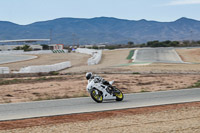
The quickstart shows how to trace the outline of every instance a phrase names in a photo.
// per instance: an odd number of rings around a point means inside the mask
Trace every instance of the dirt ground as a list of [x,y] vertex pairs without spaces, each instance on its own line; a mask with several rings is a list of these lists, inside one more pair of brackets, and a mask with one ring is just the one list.
[[145,65],[140,64],[142,65],[135,64],[117,68],[113,69],[113,71],[124,71],[131,72],[148,73],[181,73],[186,74],[191,73],[198,74],[196,73],[200,74],[200,48],[191,48],[189,49],[176,49],[177,52],[184,62],[188,62],[187,63],[181,64],[175,64],[157,63],[153,63],[149,65],[143,64]]
[[78,114],[59,116],[38,118],[34,119],[29,119],[13,121],[0,122],[0,133],[34,133],[38,132],[47,133],[70,133],[74,132],[85,133],[100,133],[104,132],[115,133],[122,133],[120,132],[129,133],[174,133],[180,132],[183,133],[200,133],[200,102],[195,103],[189,103],[179,104],[160,106],[149,107],[124,110],[119,110],[102,112],[92,113]]
[[[39,132],[50,133],[61,132],[65,133],[70,132],[117,132],[130,132],[141,133],[145,132],[164,133],[183,132],[187,133],[193,132],[200,133],[200,102],[196,103],[190,103],[178,105],[170,105],[164,106],[115,111],[101,112],[93,114],[81,114],[62,116],[45,118],[22,120],[16,121],[0,122],[0,133],[14,133]],[[61,73],[84,72],[88,71],[99,72],[109,72],[122,73],[120,74],[98,74],[108,80],[115,80],[115,85],[125,93],[157,91],[188,88],[198,81],[200,80],[200,64],[166,64],[162,63],[146,65],[129,65],[130,61],[126,59],[130,50],[129,48],[124,50],[104,51],[100,64],[93,66],[87,66],[88,55],[75,53],[65,54],[40,55],[38,59],[22,62],[6,64],[1,66],[6,66],[11,67],[12,70],[18,70],[22,67],[30,65],[37,65],[52,64],[64,61],[71,61],[73,66],[74,67],[61,71]],[[70,75],[59,75],[50,80],[46,77],[24,78],[29,81],[4,85],[0,85],[0,103],[9,103],[33,101],[41,100],[56,99],[73,97],[88,96],[88,94],[85,89],[87,82],[84,74],[75,74]],[[181,49],[177,52],[185,62],[200,63],[200,49]],[[16,80],[14,79],[1,79],[0,81],[11,80]],[[138,72],[144,74],[135,74],[132,72]],[[128,65],[119,66],[126,63]],[[152,74],[154,73],[163,73],[161,74]]]
[[192,63],[178,64],[154,63],[148,65],[144,64],[128,64],[132,62],[131,61],[126,59],[131,49],[126,49],[107,51],[103,51],[103,57],[100,63],[100,64],[92,66],[83,65],[80,67],[73,67],[62,71],[63,73],[68,72],[85,72],[89,71],[98,72],[114,72],[112,73],[119,72],[130,72],[149,73],[185,73],[183,74],[192,73],[200,73],[200,64],[200,48],[195,48],[193,49],[178,49],[176,50],[184,62],[190,62]]
[[84,72],[91,71],[96,72],[103,71],[107,71],[107,69],[112,68],[110,69],[114,69],[113,66],[117,66],[121,64],[124,64],[129,63],[129,60],[126,59],[131,49],[122,49],[120,50],[107,50],[103,51],[103,55],[101,60],[99,64],[95,65],[87,66],[89,65],[75,66],[74,68],[74,66],[65,70],[61,71],[62,73],[71,72]]
[[0,67],[9,67],[11,71],[18,71],[21,69],[19,68],[35,65],[49,65],[53,64],[67,61],[71,61],[72,66],[76,67],[77,66],[87,65],[87,61],[90,56],[85,54],[75,53],[56,53],[52,54],[54,53],[50,54],[44,54],[36,55],[38,58],[30,60],[18,62],[13,63],[9,63],[0,65]]
[[184,62],[185,62],[200,63],[200,48],[192,48],[188,49],[178,49],[176,50]]
[[61,53],[51,54],[47,54],[35,55],[39,57],[38,58],[26,61],[24,61],[13,63],[9,63],[0,65],[0,67],[9,67],[11,71],[19,71],[20,68],[35,65],[48,65],[62,62],[67,61],[71,61],[72,67],[61,71],[62,73],[71,72],[78,72],[95,71],[99,71],[103,68],[105,68],[115,66],[121,64],[127,63],[130,61],[126,60],[127,55],[128,56],[130,49],[125,49],[123,50],[119,50],[103,51],[103,55],[100,64],[88,66],[87,63],[88,58],[90,58],[90,55],[77,53]]
[[96,72],[111,72],[115,73],[120,72],[130,72],[149,73],[181,73],[185,74],[190,73],[195,73],[193,74],[199,73],[200,75],[200,48],[196,48],[192,49],[188,49],[178,49],[176,50],[184,62],[190,62],[192,63],[178,64],[154,63],[148,65],[144,64],[128,64],[131,63],[131,60],[127,60],[126,57],[128,56],[129,52],[132,49],[126,49],[107,51],[103,51],[103,57],[100,63],[100,64],[92,66],[83,65],[80,67],[73,67],[62,71],[63,73],[70,72],[85,72],[89,71]]
[[194,64],[171,64],[159,63],[155,63],[148,65],[128,64],[132,61],[126,59],[131,49],[126,49],[103,51],[103,54],[101,62],[99,64],[95,65],[88,66],[87,61],[90,56],[85,54],[74,53],[62,54],[56,54],[36,55],[39,57],[36,59],[14,63],[10,63],[2,65],[0,65],[0,67],[9,67],[13,71],[17,71],[22,67],[24,67],[32,65],[46,65],[53,64],[65,61],[71,61],[72,65],[72,67],[61,71],[60,73],[70,73],[85,72],[89,71],[96,72],[130,72],[151,73],[200,73],[200,61],[200,48],[196,48],[192,49],[178,49],[176,50],[184,62],[191,62]]
[[[131,72],[148,73],[167,73],[176,74],[180,73],[185,74],[191,73],[196,74],[200,74],[200,64],[173,64],[157,63],[152,63],[154,64],[146,65],[136,65],[126,66],[119,68],[112,69],[115,72],[125,72],[123,71],[127,72]],[[111,71],[111,69],[109,70]]]
[[[1,85],[0,86],[0,103],[9,103],[22,102],[42,100],[57,99],[75,97],[81,97],[88,96],[88,93],[86,91],[87,80],[85,78],[85,73],[80,75],[62,75],[54,77],[45,77],[29,78],[7,79],[0,80]],[[113,80],[115,81],[114,85],[121,89],[123,93],[134,93],[139,92],[158,91],[178,89],[188,88],[198,81],[200,80],[200,75],[186,74],[188,75],[180,74],[98,74],[106,80],[110,81]],[[13,83],[6,83],[9,81],[13,81]],[[22,82],[16,81],[18,80],[22,80]]]

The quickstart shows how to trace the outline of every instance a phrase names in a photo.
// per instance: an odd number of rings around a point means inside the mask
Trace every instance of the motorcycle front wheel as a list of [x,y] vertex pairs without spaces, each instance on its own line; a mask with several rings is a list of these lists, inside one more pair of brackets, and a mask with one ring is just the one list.
[[116,88],[114,89],[118,92],[116,94],[115,92],[116,100],[117,101],[122,101],[124,97],[123,93],[118,89]]
[[101,103],[103,101],[103,97],[102,93],[98,90],[96,89],[92,89],[90,93],[91,96],[93,100],[97,102],[97,103]]

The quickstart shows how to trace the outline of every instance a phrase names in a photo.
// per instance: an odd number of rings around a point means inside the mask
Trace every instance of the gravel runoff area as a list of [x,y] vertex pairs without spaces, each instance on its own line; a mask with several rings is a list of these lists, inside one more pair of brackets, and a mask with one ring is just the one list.
[[123,132],[127,133],[131,132],[138,133],[175,133],[179,132],[184,133],[200,133],[200,102],[195,102],[193,103],[189,103],[169,105],[130,109],[110,111],[92,113],[76,114],[59,116],[30,119],[11,121],[0,122],[0,133],[34,133],[38,132],[47,133],[70,133],[74,132],[87,133],[100,133],[104,132],[115,133],[119,133]]

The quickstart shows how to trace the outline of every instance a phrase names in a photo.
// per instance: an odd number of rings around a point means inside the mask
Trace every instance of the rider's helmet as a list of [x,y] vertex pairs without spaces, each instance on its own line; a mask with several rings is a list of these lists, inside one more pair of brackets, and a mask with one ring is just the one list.
[[86,75],[86,79],[89,80],[92,76],[92,72],[87,72]]

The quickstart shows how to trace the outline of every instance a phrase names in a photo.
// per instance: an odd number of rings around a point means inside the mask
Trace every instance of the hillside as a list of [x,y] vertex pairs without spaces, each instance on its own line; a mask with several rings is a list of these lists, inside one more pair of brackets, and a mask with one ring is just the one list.
[[60,18],[53,20],[38,22],[33,23],[28,25],[20,25],[9,22],[4,21],[0,21],[0,40],[19,39],[23,39],[28,38],[32,39],[37,38],[50,38],[50,30],[52,33],[52,43],[58,43],[71,44],[76,43],[84,44],[93,43],[97,44],[102,43],[127,43],[128,41],[132,41],[136,43],[140,43],[148,41],[157,40],[163,41],[164,40],[199,40],[200,36],[200,21],[195,20],[187,18],[181,18],[175,21],[171,22],[162,22],[142,20],[137,21],[131,20],[126,20],[114,18],[102,17],[97,18],[88,19],[70,18]]

